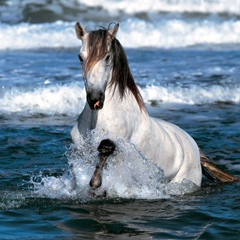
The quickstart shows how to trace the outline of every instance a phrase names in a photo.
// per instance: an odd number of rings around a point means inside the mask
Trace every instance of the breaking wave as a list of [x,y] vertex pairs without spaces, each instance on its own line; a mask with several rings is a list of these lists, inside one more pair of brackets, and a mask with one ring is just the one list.
[[74,0],[70,1],[60,0],[61,1],[54,0],[50,1],[44,0],[40,2],[36,0],[20,1],[13,1],[7,0],[4,4],[0,4],[0,50],[19,49],[50,48],[62,48],[77,47],[80,43],[75,36],[74,27],[76,21],[80,21],[90,29],[96,27],[103,26],[107,27],[110,22],[120,22],[120,28],[118,37],[124,47],[136,48],[141,47],[173,48],[186,47],[197,45],[227,45],[232,48],[235,47],[239,48],[240,42],[240,5],[239,1],[233,0],[230,5],[228,0],[217,0],[213,1],[197,0],[157,1],[159,0],[143,1],[135,0],[130,2],[125,0],[115,1],[104,0],[98,1]]
[[[3,89],[0,92],[0,113],[2,114],[21,113],[30,115],[40,114],[47,115],[56,115],[77,116],[83,108],[85,103],[85,89],[80,84],[75,82],[76,83],[72,83],[61,85],[53,85],[40,87],[33,89],[13,87],[9,89]],[[213,85],[207,88],[196,86],[198,85],[191,85],[187,88],[176,86],[155,86],[154,85],[141,88],[139,88],[145,102],[146,103],[158,102],[182,104],[209,104],[219,102],[236,103],[240,103],[240,86],[234,86],[228,87],[217,85]]]

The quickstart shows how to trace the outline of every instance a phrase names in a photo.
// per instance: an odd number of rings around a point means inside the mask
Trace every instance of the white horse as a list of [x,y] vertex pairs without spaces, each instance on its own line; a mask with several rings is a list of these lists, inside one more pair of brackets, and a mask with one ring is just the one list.
[[82,144],[88,133],[93,129],[104,132],[113,141],[119,138],[132,142],[143,155],[163,169],[166,180],[173,182],[181,183],[184,179],[189,180],[198,186],[201,186],[202,176],[202,172],[199,148],[196,143],[190,135],[174,124],[161,120],[151,118],[148,114],[142,98],[131,73],[124,49],[116,38],[116,34],[120,24],[116,24],[113,29],[103,29],[87,32],[80,23],[77,23],[75,28],[77,36],[82,42],[82,46],[80,50],[79,57],[82,67],[87,97],[87,101],[84,108],[71,132],[72,139],[77,146]]

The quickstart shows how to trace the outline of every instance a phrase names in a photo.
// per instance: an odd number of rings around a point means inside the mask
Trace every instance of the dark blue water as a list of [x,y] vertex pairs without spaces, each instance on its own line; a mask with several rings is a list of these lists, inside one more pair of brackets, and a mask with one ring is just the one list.
[[[53,192],[51,196],[37,192],[35,187],[48,175],[59,179],[69,167],[68,150],[71,143],[70,131],[82,107],[83,102],[72,103],[70,97],[65,101],[62,96],[71,95],[74,90],[74,81],[81,81],[80,67],[77,58],[77,49],[43,49],[27,51],[5,51],[0,53],[0,84],[1,88],[0,139],[0,239],[7,239],[154,239],[239,239],[240,229],[240,190],[240,183],[226,184],[211,183],[204,177],[202,188],[195,193],[167,198],[152,199],[96,198],[69,197]],[[184,100],[177,102],[175,97],[172,102],[153,98],[146,101],[150,115],[175,123],[191,134],[200,146],[214,161],[217,165],[240,177],[240,103],[231,99],[231,89],[239,89],[240,81],[239,76],[240,70],[238,63],[240,55],[238,51],[200,49],[171,50],[151,49],[127,49],[130,65],[136,80],[144,93],[148,82],[173,91],[177,89],[185,89],[190,99],[197,103],[189,103]],[[199,100],[195,87],[202,89],[209,89],[210,96],[208,101]],[[228,96],[227,100],[218,95],[217,88],[210,89],[212,85],[224,87]],[[74,103],[78,106],[68,111]],[[61,99],[55,105],[54,99]],[[57,109],[58,104],[63,107]],[[39,93],[41,97],[35,98]],[[62,91],[67,86],[67,90]]]

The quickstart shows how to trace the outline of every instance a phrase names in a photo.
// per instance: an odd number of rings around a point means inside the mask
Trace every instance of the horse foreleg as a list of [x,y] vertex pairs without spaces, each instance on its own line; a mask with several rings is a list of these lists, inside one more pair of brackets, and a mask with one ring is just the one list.
[[115,149],[115,145],[111,140],[107,139],[104,140],[103,139],[98,147],[99,157],[99,162],[96,167],[92,177],[89,184],[93,188],[98,188],[101,186],[102,182],[102,174],[103,168],[105,165],[107,158],[113,153]]

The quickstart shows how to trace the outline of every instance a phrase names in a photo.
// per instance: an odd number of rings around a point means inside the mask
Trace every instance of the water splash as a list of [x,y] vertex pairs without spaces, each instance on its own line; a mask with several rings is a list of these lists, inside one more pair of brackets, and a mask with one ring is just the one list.
[[42,177],[41,181],[37,183],[33,183],[35,187],[35,193],[38,195],[53,198],[61,198],[80,199],[84,202],[96,197],[100,198],[104,197],[111,198],[144,199],[154,199],[167,198],[173,195],[181,195],[193,191],[197,189],[195,185],[188,181],[183,181],[181,184],[177,183],[169,183],[164,180],[164,174],[161,168],[143,156],[132,143],[119,139],[115,142],[117,149],[113,155],[108,158],[106,166],[103,171],[102,185],[97,191],[90,188],[89,183],[98,160],[97,144],[102,136],[94,134],[81,146],[77,149],[75,145],[71,145],[66,154],[67,158],[68,158],[69,168],[61,177]]

